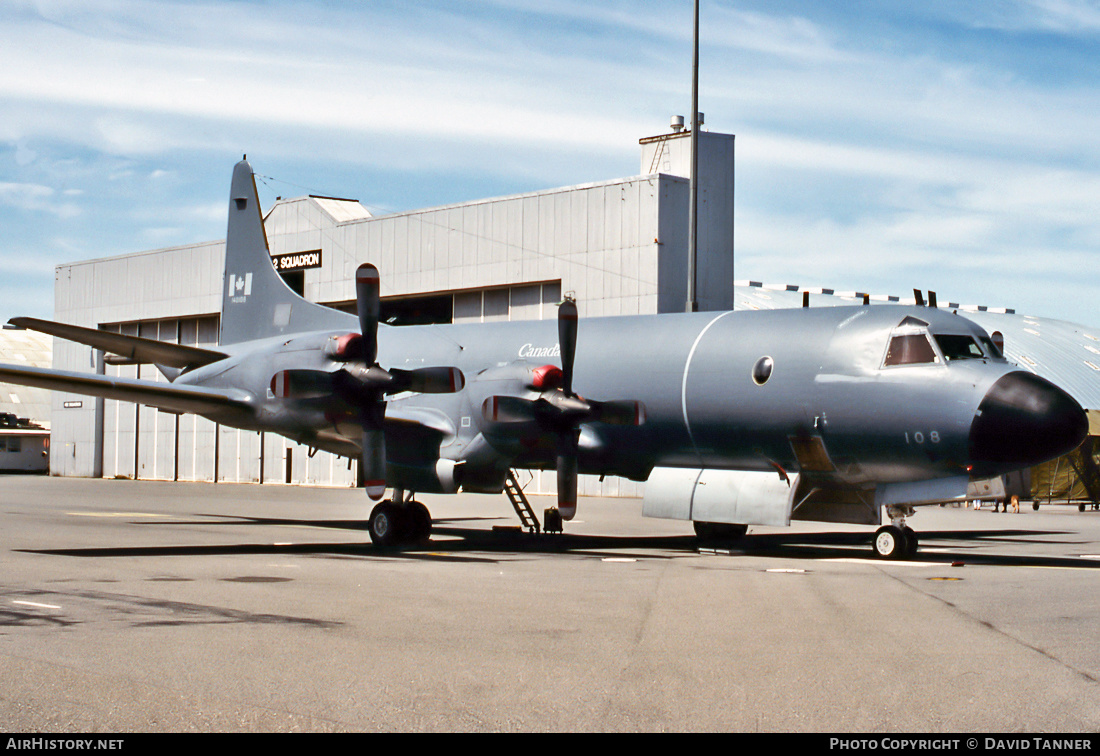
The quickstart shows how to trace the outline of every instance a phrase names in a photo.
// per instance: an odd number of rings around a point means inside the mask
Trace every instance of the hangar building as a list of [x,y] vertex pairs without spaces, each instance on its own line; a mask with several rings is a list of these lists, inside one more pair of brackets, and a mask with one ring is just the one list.
[[[355,201],[313,196],[277,201],[264,219],[273,261],[290,285],[310,300],[354,312],[354,270],[363,262],[373,262],[382,273],[382,319],[397,324],[553,318],[564,293],[577,297],[583,317],[683,311],[686,298],[686,258],[690,163],[690,132],[682,131],[641,139],[640,176],[375,217]],[[304,447],[279,436],[220,427],[200,417],[167,414],[150,407],[55,392],[53,408],[53,475],[354,486],[355,462]],[[216,346],[224,260],[224,241],[214,241],[58,266],[55,289],[55,320],[196,346]],[[723,310],[733,308],[734,136],[700,132],[697,294],[700,310]],[[89,347],[56,340],[55,367],[166,381],[153,366],[106,366]],[[617,479],[581,478],[581,495],[637,495],[639,484]],[[524,481],[528,492],[553,492],[555,474],[551,471]]]
[[[641,139],[641,176],[375,217],[356,201],[314,196],[278,200],[264,219],[274,264],[290,285],[310,300],[354,312],[354,271],[361,262],[372,262],[382,271],[382,319],[401,324],[554,318],[563,294],[577,297],[583,317],[683,311],[686,297],[687,214],[690,167],[688,131]],[[302,446],[277,435],[234,430],[191,415],[177,416],[134,404],[54,392],[50,470],[57,475],[182,480],[354,486],[355,462]],[[225,242],[214,241],[58,266],[54,312],[56,320],[190,345],[217,346]],[[733,281],[734,136],[709,132],[700,134],[698,302],[703,310],[797,308],[809,294],[811,307],[865,302],[863,294]],[[1008,359],[1065,387],[1090,413],[1091,435],[1100,437],[1100,329],[948,302],[991,332],[1003,332]],[[166,381],[153,366],[107,366],[90,348],[56,339],[53,367]],[[580,495],[640,496],[643,484],[620,479],[581,476]],[[555,474],[519,473],[528,493],[553,493]],[[877,295],[865,301],[914,303],[914,299]]]

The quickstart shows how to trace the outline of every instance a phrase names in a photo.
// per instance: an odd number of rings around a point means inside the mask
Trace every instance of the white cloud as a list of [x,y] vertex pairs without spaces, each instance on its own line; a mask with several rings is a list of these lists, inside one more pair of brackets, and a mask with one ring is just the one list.
[[[590,108],[584,129],[578,129],[572,108],[562,107],[545,85],[536,93],[512,61],[500,68],[501,57],[476,49],[435,47],[427,59],[398,55],[391,40],[374,49],[348,44],[345,29],[319,29],[291,18],[277,16],[238,38],[167,42],[155,35],[105,36],[33,21],[15,24],[0,33],[0,72],[0,96],[22,102],[43,102],[101,111],[92,121],[86,140],[114,153],[153,153],[176,146],[170,131],[148,121],[148,117],[184,117],[259,124],[363,132],[415,134],[566,144],[611,144],[634,132],[633,124]],[[470,65],[450,66],[451,58],[473,57],[481,68],[479,77],[469,77]],[[206,10],[216,17],[235,16],[235,9],[222,6]],[[177,22],[176,6],[167,5],[163,24]],[[267,37],[281,40],[278,46],[262,47]]]
[[16,276],[33,276],[48,280],[52,283],[55,267],[54,263],[44,255],[22,251],[5,258],[3,268],[5,276],[9,279]]
[[1021,5],[1021,18],[1036,28],[1068,34],[1092,33],[1100,30],[1100,9],[1095,2],[1088,0],[1022,0]]
[[0,182],[0,204],[26,211],[47,213],[62,218],[70,218],[80,213],[80,207],[70,202],[54,202],[56,192],[50,187],[34,184],[7,182]]
[[709,9],[704,28],[701,14],[700,47],[724,47],[775,56],[788,62],[818,65],[857,61],[861,56],[843,48],[827,29],[804,17],[796,16],[780,16],[756,12],[741,11],[730,7],[718,6]]
[[52,197],[54,193],[51,188],[39,185],[5,182],[0,184],[0,202],[25,209],[41,207],[48,198]]
[[[637,171],[636,140],[690,109],[690,4],[511,0],[459,4],[195,3],[123,0],[62,0],[46,3],[23,2],[0,9],[0,138],[16,146],[15,164],[40,171],[0,173],[0,209],[53,213],[100,201],[92,187],[105,186],[125,204],[115,215],[163,238],[222,222],[225,205],[178,194],[195,188],[175,156],[186,153],[196,166],[246,152],[305,172],[301,182],[326,187],[330,174],[360,167],[364,194],[436,205],[454,180],[492,188],[507,176],[510,191],[595,180]],[[1088,73],[1098,55],[1091,42],[1100,23],[1095,1],[1035,0],[984,6],[949,3],[875,12],[878,26],[868,33],[858,9],[826,12],[814,3],[760,11],[733,1],[704,3],[702,96],[711,129],[738,132],[738,248],[756,278],[797,269],[835,287],[847,276],[896,281],[922,271],[941,277],[974,276],[996,268],[1002,287],[1007,265],[1031,278],[1096,269],[1100,251],[1100,172],[1094,125],[1100,121],[1100,98]],[[1073,35],[1064,55],[1080,55],[1076,78],[1034,68],[1027,34],[1007,46],[1005,29]],[[66,183],[50,144],[96,155],[80,168],[81,181]],[[137,216],[132,197],[141,190],[162,193]],[[95,226],[64,230],[90,244]],[[145,242],[112,239],[128,251]],[[375,171],[395,184],[373,185]]]

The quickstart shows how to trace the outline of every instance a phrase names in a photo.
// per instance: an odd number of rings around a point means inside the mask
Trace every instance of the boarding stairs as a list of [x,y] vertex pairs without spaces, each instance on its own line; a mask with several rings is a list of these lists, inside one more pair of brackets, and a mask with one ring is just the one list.
[[539,533],[541,529],[539,522],[530,504],[516,478],[516,471],[510,469],[505,481],[504,491],[512,504],[524,528],[531,533]]

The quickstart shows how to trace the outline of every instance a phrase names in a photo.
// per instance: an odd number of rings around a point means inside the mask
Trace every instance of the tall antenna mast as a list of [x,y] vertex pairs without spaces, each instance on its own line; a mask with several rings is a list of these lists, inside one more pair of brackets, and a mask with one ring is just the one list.
[[691,128],[690,142],[691,158],[691,171],[689,197],[688,262],[688,273],[686,311],[691,312],[699,311],[696,291],[697,235],[698,134],[699,124],[698,85],[699,50],[699,0],[695,0],[694,5],[692,88]]

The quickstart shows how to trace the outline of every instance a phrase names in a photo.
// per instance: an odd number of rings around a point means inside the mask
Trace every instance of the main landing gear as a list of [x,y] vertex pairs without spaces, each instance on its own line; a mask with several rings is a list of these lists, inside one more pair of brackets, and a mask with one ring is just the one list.
[[395,488],[392,499],[381,502],[373,508],[368,523],[369,534],[374,545],[381,548],[386,548],[401,545],[412,545],[426,543],[431,539],[432,519],[429,511],[425,505],[413,499],[414,494],[410,492],[407,496],[403,490]]
[[714,523],[710,522],[694,521],[693,526],[699,543],[705,546],[728,545],[739,541],[747,534],[748,526],[743,524]]
[[891,519],[891,524],[878,529],[872,543],[875,555],[880,558],[894,560],[907,560],[915,557],[918,549],[918,537],[915,531],[906,525],[905,518],[913,514],[912,508],[907,507],[903,508],[890,506],[886,510]]

